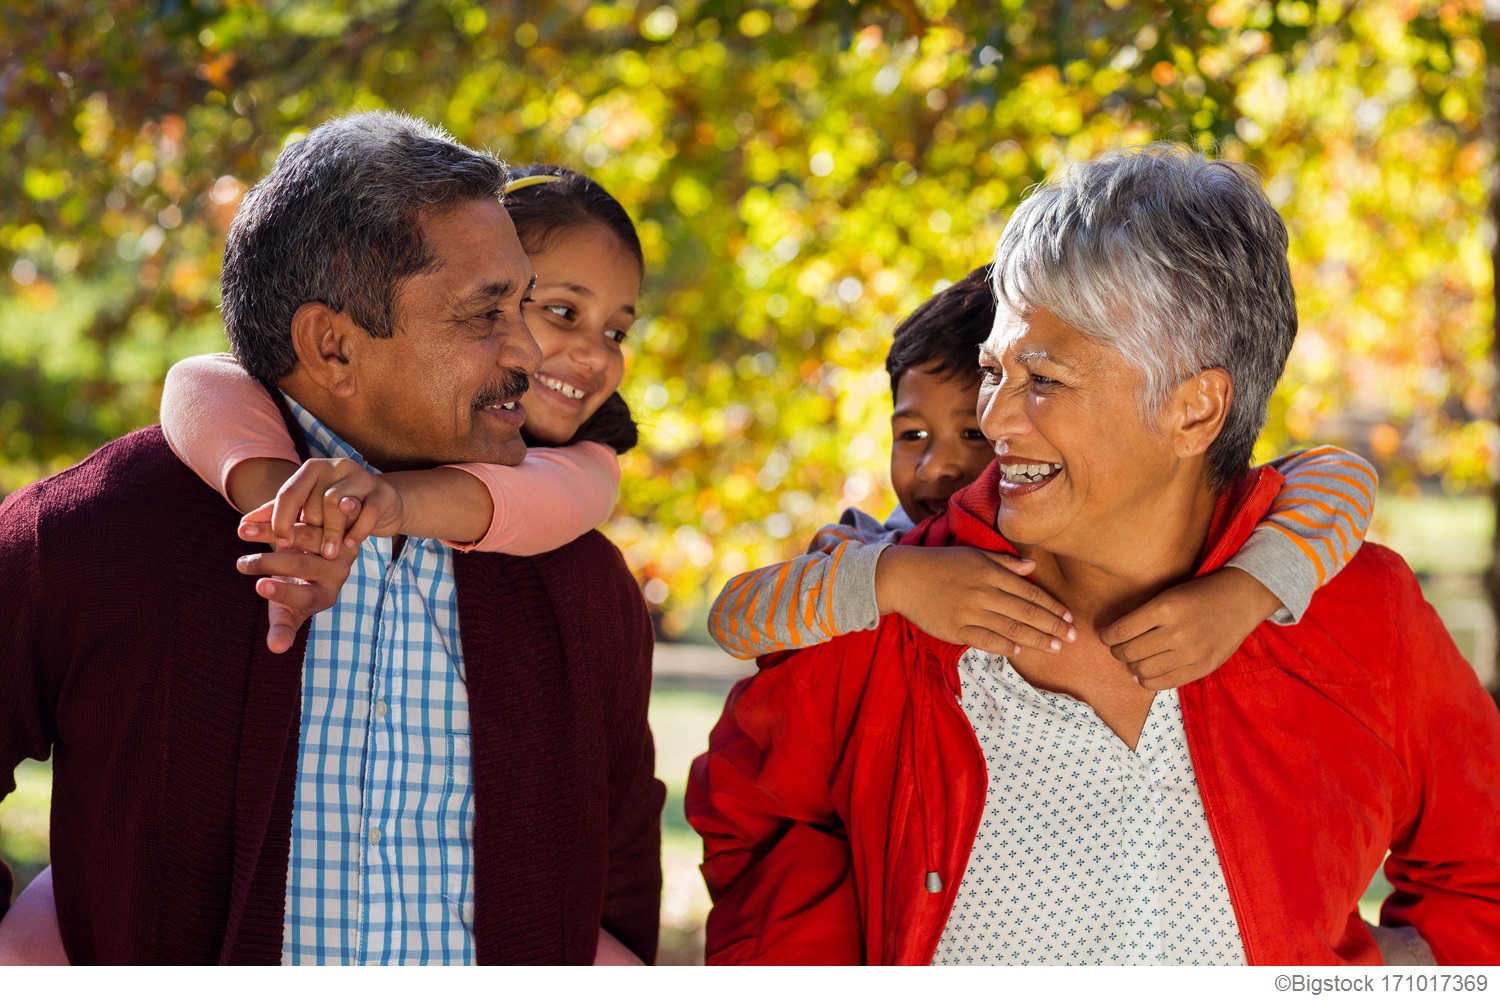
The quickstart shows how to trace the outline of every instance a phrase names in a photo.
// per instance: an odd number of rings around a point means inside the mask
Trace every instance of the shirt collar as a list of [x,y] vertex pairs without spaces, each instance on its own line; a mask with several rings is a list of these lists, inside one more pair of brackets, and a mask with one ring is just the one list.
[[310,456],[316,458],[346,458],[357,462],[371,471],[377,471],[351,446],[337,435],[308,410],[283,391],[283,396],[294,418],[303,432],[307,442]]

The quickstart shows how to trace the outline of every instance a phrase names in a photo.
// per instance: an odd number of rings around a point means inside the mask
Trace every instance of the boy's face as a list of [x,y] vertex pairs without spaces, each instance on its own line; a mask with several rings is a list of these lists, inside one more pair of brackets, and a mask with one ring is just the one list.
[[915,523],[946,509],[949,496],[975,480],[995,456],[990,443],[980,430],[976,413],[978,379],[948,379],[926,370],[910,369],[899,380],[892,420],[893,441],[890,468],[893,487],[903,508]]

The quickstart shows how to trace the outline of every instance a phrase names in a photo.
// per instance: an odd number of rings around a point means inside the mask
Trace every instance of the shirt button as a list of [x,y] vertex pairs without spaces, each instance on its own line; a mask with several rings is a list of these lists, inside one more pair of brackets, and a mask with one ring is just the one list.
[[370,831],[368,838],[370,845],[377,845],[380,841],[382,837],[381,831],[377,828],[375,828]]
[[375,708],[375,715],[378,720],[386,716],[388,709],[387,703],[382,699],[376,701]]

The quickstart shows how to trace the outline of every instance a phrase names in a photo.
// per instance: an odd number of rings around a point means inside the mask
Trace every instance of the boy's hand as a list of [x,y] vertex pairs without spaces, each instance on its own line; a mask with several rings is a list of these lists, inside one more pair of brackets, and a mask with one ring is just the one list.
[[[284,653],[291,647],[302,624],[314,614],[333,606],[358,554],[358,546],[336,547],[334,558],[325,558],[316,552],[324,536],[322,528],[300,523],[292,525],[292,544],[276,551],[243,556],[236,563],[241,574],[267,577],[255,583],[256,593],[269,601],[267,646],[273,653]],[[260,525],[242,524],[239,535],[247,540],[262,542]]]
[[1246,572],[1233,568],[1225,568],[1169,589],[1099,632],[1100,640],[1111,647],[1112,654],[1127,665],[1143,688],[1154,691],[1177,687],[1207,675],[1224,663],[1256,627],[1282,606],[1280,600]]
[[1023,576],[1035,568],[1032,560],[965,547],[927,548],[894,545],[881,552],[876,569],[877,602],[881,613],[898,612],[929,635],[944,641],[967,645],[1000,655],[1016,655],[1023,646],[1054,653],[1076,638],[1070,612],[1046,592]]
[[336,559],[341,549],[356,547],[372,534],[387,537],[401,533],[404,517],[402,494],[387,479],[348,459],[310,459],[281,486],[274,501],[268,502],[243,515],[240,535],[247,540],[268,542],[273,536],[278,548],[293,547],[292,532],[298,523],[321,528],[321,538],[309,551],[320,553],[325,559]]

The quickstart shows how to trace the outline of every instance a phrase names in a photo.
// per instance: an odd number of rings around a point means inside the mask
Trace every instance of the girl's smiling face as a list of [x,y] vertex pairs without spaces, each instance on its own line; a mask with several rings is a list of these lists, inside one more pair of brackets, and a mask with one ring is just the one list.
[[526,322],[543,355],[542,364],[523,400],[526,431],[536,439],[551,444],[565,444],[620,385],[624,370],[623,344],[636,317],[636,306],[642,275],[637,261],[605,225],[590,224],[549,234],[545,248],[527,252],[537,280],[531,303],[526,306]]

